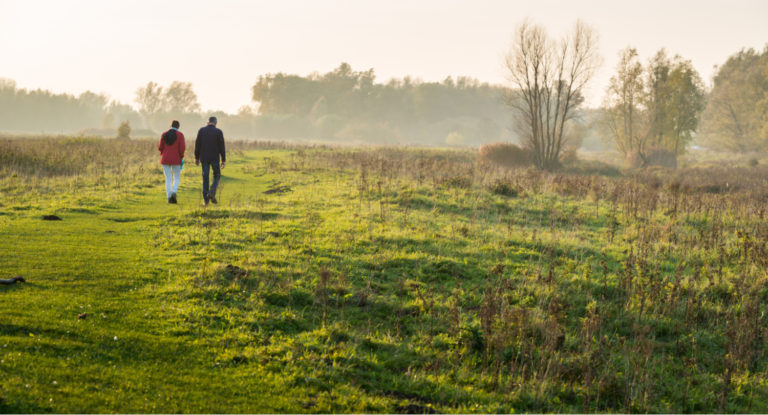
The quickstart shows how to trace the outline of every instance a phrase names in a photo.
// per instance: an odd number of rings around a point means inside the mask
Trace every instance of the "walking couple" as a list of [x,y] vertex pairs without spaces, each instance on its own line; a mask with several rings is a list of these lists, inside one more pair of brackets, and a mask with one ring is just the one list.
[[[196,138],[194,152],[196,165],[202,165],[203,188],[202,192],[205,205],[218,202],[215,196],[221,175],[221,169],[225,167],[226,159],[223,131],[217,128],[217,117],[210,117],[207,125],[199,130]],[[180,125],[179,121],[174,120],[171,125],[171,129],[162,134],[158,147],[161,154],[161,163],[166,177],[166,193],[169,203],[176,204],[179,185],[185,150],[185,141],[184,136],[179,129]],[[213,173],[213,182],[209,184],[209,178],[211,169]]]

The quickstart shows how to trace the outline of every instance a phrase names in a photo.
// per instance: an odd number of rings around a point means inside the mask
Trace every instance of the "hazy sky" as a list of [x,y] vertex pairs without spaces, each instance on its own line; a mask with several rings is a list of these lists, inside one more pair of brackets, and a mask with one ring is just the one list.
[[690,59],[708,84],[714,67],[745,46],[761,49],[768,43],[768,0],[692,1],[665,0],[627,1],[612,0],[512,1],[454,0],[406,0],[366,1],[362,0],[180,1],[0,0],[0,77],[14,79],[20,87],[78,94],[86,90],[105,93],[124,103],[133,104],[134,90],[152,80],[164,86],[175,80],[192,82],[204,109],[221,109],[231,112],[250,103],[250,88],[260,74],[282,72],[305,75],[314,71],[328,72],[345,60],[356,70],[374,69],[379,82],[410,75],[429,81],[441,81],[447,76],[470,76],[489,83],[505,84],[502,60],[516,26],[526,18],[544,25],[552,36],[561,36],[579,17],[598,30],[604,63],[588,92],[588,104],[598,106],[617,61],[618,50],[630,45],[637,48],[644,62],[660,48]]

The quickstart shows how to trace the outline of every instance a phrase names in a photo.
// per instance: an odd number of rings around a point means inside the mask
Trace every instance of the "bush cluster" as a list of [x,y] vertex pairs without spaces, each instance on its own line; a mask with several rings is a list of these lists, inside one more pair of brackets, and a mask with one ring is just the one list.
[[532,156],[531,151],[520,147],[511,143],[498,142],[481,146],[478,157],[479,161],[498,165],[506,167],[526,167],[532,165]]

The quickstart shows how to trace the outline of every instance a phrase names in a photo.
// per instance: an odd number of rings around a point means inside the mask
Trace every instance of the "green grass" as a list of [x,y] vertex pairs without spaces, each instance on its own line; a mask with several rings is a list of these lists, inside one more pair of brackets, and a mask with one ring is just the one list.
[[[177,206],[165,203],[163,176],[150,142],[66,141],[77,151],[103,145],[108,153],[80,163],[52,156],[58,143],[52,139],[48,153],[15,142],[0,151],[6,166],[0,184],[0,277],[23,275],[29,282],[0,288],[0,412],[499,412],[764,412],[768,410],[765,355],[767,280],[763,261],[768,231],[758,212],[765,189],[765,171],[745,183],[740,193],[703,193],[687,186],[647,185],[651,180],[499,170],[477,164],[470,153],[434,150],[286,148],[234,145],[222,182],[219,206],[201,206],[199,169],[187,163]],[[46,214],[57,214],[63,221],[41,221]],[[134,163],[118,162],[128,150]]]

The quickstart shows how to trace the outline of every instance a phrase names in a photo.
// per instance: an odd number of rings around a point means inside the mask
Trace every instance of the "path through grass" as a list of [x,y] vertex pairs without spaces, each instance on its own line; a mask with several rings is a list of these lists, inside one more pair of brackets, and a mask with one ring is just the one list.
[[[650,178],[611,178],[488,169],[463,152],[394,149],[352,150],[314,148],[234,151],[224,174],[219,206],[201,207],[198,169],[187,164],[177,205],[166,204],[157,157],[149,151],[133,165],[88,168],[89,174],[76,174],[76,165],[63,169],[55,161],[12,170],[0,182],[0,276],[24,275],[28,282],[0,288],[0,412],[593,412],[767,411],[765,301],[768,290],[765,262],[768,232],[759,207],[765,185],[762,171],[725,188],[717,184],[728,176],[714,172],[705,187]],[[42,221],[49,213],[60,216],[62,221]],[[75,142],[73,146],[103,145]]]

